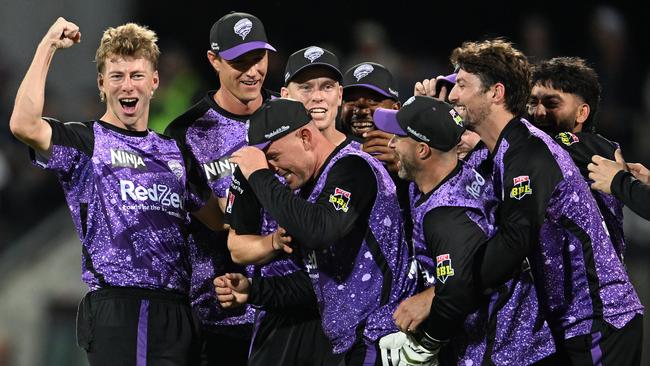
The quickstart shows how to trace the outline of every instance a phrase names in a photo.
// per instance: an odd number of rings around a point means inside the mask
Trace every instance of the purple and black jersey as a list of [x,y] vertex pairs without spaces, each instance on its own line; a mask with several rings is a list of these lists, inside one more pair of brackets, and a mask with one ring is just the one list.
[[32,157],[35,164],[57,173],[82,244],[83,262],[82,280],[93,290],[108,287],[133,287],[160,290],[171,290],[186,294],[189,290],[189,269],[187,235],[188,212],[198,209],[201,202],[189,198],[203,196],[202,192],[189,193],[185,165],[178,146],[173,140],[149,131],[136,132],[124,130],[102,121],[60,123],[49,119],[52,130],[52,146],[50,159],[43,159],[32,152]]
[[[216,197],[225,198],[236,166],[228,160],[233,152],[246,145],[247,123],[248,116],[233,115],[216,104],[213,98],[215,92],[211,91],[185,113],[174,120],[167,128],[165,133],[174,138],[182,149],[188,170],[188,175],[204,182],[209,186]],[[253,323],[253,311],[248,307],[227,310],[222,309],[214,294],[213,278],[229,272],[247,273],[246,268],[233,263],[227,248],[227,232],[214,232],[193,218],[191,225],[191,248],[190,255],[192,271],[190,297],[194,309],[204,325],[217,326]],[[265,99],[271,95],[263,91]]]
[[[589,184],[594,182],[588,178],[589,173],[587,166],[591,161],[593,155],[599,155],[611,160],[615,160],[614,153],[620,144],[608,140],[602,136],[594,133],[584,132],[573,133],[569,132],[562,132],[555,137],[555,141],[559,143],[570,155],[585,180]],[[623,261],[625,249],[625,241],[623,229],[623,203],[618,199],[610,194],[595,190],[591,190],[605,221],[611,240],[618,255]]]
[[[423,325],[430,336],[442,340],[451,338],[458,355],[458,364],[530,365],[550,355],[555,351],[550,330],[539,311],[535,289],[529,270],[516,271],[514,278],[487,297],[480,296],[480,288],[477,283],[474,258],[475,254],[495,232],[495,211],[497,202],[490,179],[486,179],[469,165],[459,161],[457,166],[440,184],[427,194],[418,194],[413,183],[412,196],[414,197],[412,211],[414,226],[413,238],[418,262],[427,287],[435,284],[436,292],[431,308],[431,313]],[[463,331],[454,335],[464,322]]]
[[300,195],[296,196],[286,187],[281,185],[270,170],[258,170],[249,176],[249,182],[261,203],[288,232],[303,251],[303,258],[317,296],[325,332],[333,344],[335,353],[346,353],[361,335],[373,342],[384,335],[398,331],[391,316],[398,304],[413,293],[415,283],[408,278],[410,264],[408,248],[404,240],[402,221],[393,183],[384,168],[374,158],[349,145],[339,145],[323,165],[319,176],[300,189]]
[[565,339],[596,332],[602,320],[619,329],[644,310],[615,250],[596,202],[587,184],[569,155],[552,138],[523,119],[514,118],[503,130],[492,155],[495,192],[502,200],[498,218],[499,230],[488,243],[482,268],[482,277],[487,286],[493,286],[511,265],[506,263],[514,260],[520,255],[529,255],[541,307],[557,337]]

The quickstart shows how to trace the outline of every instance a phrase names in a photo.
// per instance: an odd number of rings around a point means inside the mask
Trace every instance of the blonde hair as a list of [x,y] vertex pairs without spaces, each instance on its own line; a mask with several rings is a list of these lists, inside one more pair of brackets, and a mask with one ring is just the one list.
[[156,43],[158,39],[156,33],[144,26],[133,23],[128,23],[117,27],[111,27],[105,30],[101,39],[100,44],[96,52],[95,60],[98,72],[102,73],[104,69],[106,59],[111,56],[117,56],[139,58],[144,58],[148,60],[152,63],[154,70],[156,70],[160,51]]

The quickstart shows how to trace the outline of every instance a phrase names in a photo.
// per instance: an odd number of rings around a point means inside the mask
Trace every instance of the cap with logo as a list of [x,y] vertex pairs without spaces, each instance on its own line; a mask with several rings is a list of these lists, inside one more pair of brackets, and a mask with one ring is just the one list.
[[378,129],[401,136],[408,136],[417,141],[423,142],[437,150],[448,151],[458,144],[461,136],[465,130],[462,119],[450,104],[430,97],[422,96],[413,96],[405,103],[400,110],[396,110],[380,108],[376,109],[373,116],[374,122]]
[[248,145],[264,149],[272,142],[307,124],[312,119],[302,103],[292,99],[278,98],[266,102],[255,112],[250,117],[248,121]]
[[289,56],[285,70],[285,86],[300,72],[310,67],[319,66],[323,66],[332,70],[336,76],[338,82],[342,77],[341,71],[339,69],[339,61],[337,56],[333,53],[323,48],[316,46],[311,46],[295,52]]
[[371,62],[364,62],[350,68],[343,76],[342,83],[345,97],[345,91],[358,87],[370,89],[388,98],[398,101],[399,94],[396,83],[390,71],[384,66],[380,64]]
[[264,27],[261,21],[253,15],[247,13],[235,12],[231,12],[215,22],[210,31],[210,42],[211,50],[218,54],[222,58],[229,61],[235,59],[244,54],[253,50],[260,49],[264,49],[272,51],[277,51],[268,42]]

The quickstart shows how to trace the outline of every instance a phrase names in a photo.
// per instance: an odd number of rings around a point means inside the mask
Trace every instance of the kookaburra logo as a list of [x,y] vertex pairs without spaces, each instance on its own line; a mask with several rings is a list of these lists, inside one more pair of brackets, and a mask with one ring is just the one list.
[[309,60],[313,63],[316,59],[320,58],[324,53],[323,49],[319,47],[309,47],[304,53],[304,57]]
[[353,75],[357,80],[358,81],[373,72],[374,69],[372,65],[368,64],[364,64],[359,66],[354,70]]
[[136,153],[124,150],[110,148],[111,162],[112,167],[127,167],[140,170],[146,170],[146,166],[142,157]]
[[251,30],[253,25],[251,21],[247,18],[244,18],[240,20],[234,25],[234,32],[238,35],[244,40],[246,36],[250,33]]

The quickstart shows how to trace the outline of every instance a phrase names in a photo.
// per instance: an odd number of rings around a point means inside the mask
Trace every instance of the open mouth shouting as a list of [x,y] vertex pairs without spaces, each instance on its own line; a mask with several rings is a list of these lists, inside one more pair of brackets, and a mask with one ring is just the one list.
[[138,98],[120,98],[119,101],[125,114],[134,114],[136,110],[137,104],[139,100]]

